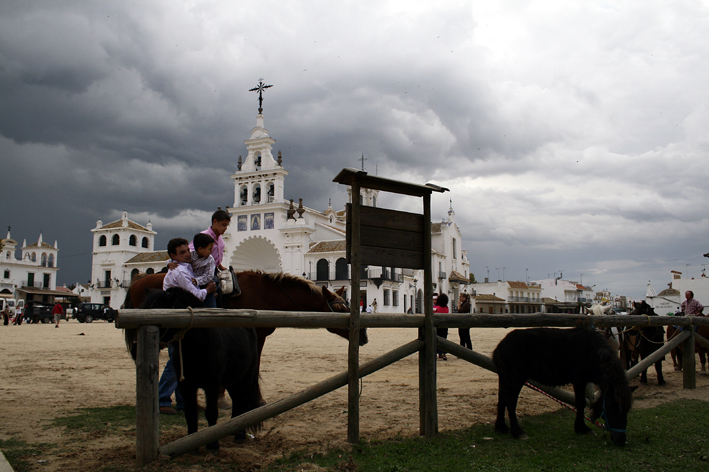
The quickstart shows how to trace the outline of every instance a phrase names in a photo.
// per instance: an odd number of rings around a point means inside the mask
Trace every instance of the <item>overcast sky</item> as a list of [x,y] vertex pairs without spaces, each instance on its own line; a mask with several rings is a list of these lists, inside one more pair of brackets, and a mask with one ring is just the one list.
[[[337,209],[345,203],[346,189],[331,181],[343,167],[358,167],[363,152],[367,172],[417,183],[432,182],[452,189],[433,197],[434,222],[445,217],[451,200],[475,277],[524,281],[558,276],[636,298],[643,297],[649,280],[658,291],[669,283],[671,269],[699,277],[709,251],[709,191],[709,3],[705,1],[346,1],[77,1],[7,1],[0,3],[0,133],[2,237],[10,224],[15,240],[59,242],[59,283],[87,282],[91,274],[92,227],[118,219],[124,209],[140,225],[152,221],[158,249],[174,236],[188,237],[207,226],[213,209],[233,204],[232,175],[254,125],[258,104],[253,88],[261,77],[274,86],[264,93],[265,124],[285,158],[287,198],[303,198],[306,206],[324,211],[330,198]],[[421,202],[381,195],[381,206],[418,212]]]

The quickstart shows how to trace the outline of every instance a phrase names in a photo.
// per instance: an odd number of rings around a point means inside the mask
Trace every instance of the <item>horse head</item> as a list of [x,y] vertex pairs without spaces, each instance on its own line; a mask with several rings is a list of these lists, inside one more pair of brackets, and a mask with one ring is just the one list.
[[621,446],[625,445],[627,438],[627,416],[632,404],[632,391],[625,376],[625,372],[619,359],[610,349],[604,347],[599,353],[603,375],[600,398],[591,406],[592,412],[591,418],[593,422],[598,418],[605,420],[605,429],[610,432],[611,439],[616,445]]
[[[350,308],[346,300],[342,296],[346,287],[342,287],[333,293],[323,286],[322,289],[322,294],[331,312],[335,312],[350,313]],[[367,328],[361,328],[359,331],[359,346],[365,346],[368,342]],[[349,330],[337,328],[327,328],[328,331],[339,335],[349,340]]]

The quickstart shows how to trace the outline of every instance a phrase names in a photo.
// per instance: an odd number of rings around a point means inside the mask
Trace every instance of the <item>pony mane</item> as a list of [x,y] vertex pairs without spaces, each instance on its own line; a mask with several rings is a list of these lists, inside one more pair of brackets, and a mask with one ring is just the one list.
[[300,286],[308,289],[313,293],[323,298],[322,291],[320,287],[313,282],[304,278],[282,272],[271,273],[258,270],[251,270],[249,271],[245,271],[263,276],[264,278],[277,284],[293,286]]
[[612,393],[617,402],[625,412],[630,410],[632,403],[632,395],[626,375],[626,372],[615,350],[611,348],[605,339],[600,333],[596,331],[598,347],[598,355],[603,366],[603,385],[599,385],[602,391]]

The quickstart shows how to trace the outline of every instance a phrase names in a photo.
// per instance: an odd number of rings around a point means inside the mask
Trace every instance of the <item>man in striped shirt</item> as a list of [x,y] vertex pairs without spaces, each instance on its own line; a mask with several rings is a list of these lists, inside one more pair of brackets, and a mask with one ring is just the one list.
[[697,300],[694,297],[693,291],[686,291],[685,294],[686,300],[682,303],[681,307],[682,311],[687,315],[701,315],[703,311],[703,305]]

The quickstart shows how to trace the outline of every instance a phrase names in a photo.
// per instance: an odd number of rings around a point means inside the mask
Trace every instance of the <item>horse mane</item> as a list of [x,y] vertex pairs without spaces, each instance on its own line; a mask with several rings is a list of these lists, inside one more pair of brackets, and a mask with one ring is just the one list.
[[307,289],[321,297],[323,297],[321,288],[313,282],[304,278],[282,272],[271,273],[258,270],[251,270],[243,272],[259,275],[270,281],[280,285],[295,286],[300,286]]
[[615,351],[610,346],[605,339],[599,332],[594,330],[597,344],[598,344],[598,354],[603,372],[603,380],[604,384],[599,386],[603,392],[610,393],[611,388],[615,399],[621,407],[623,411],[629,411],[632,404],[632,395],[626,375],[626,371],[623,367],[622,363]]
[[139,273],[132,277],[130,284],[126,293],[124,301],[121,307],[126,309],[139,308],[132,306],[132,301],[130,295],[130,289],[133,284],[137,281],[150,274],[144,273]]

